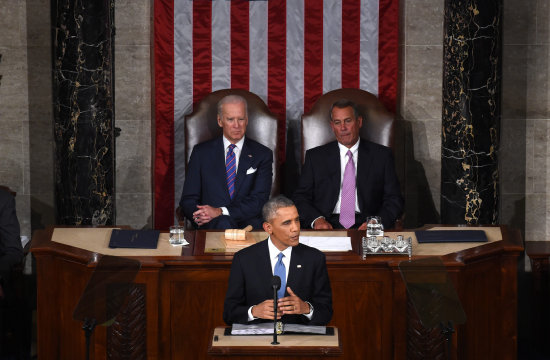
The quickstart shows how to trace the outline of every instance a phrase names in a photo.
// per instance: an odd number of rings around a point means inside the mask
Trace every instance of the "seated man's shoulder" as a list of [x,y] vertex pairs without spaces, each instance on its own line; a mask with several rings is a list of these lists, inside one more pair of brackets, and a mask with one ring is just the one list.
[[337,141],[332,141],[326,144],[317,146],[310,149],[305,152],[311,156],[323,156],[328,152],[338,148]]
[[3,189],[0,188],[0,204],[6,203],[11,200],[13,199],[13,195]]
[[217,145],[221,139],[221,137],[217,137],[197,144],[194,146],[194,150],[201,150],[214,148]]
[[272,150],[266,146],[258,142],[247,137],[246,140],[246,142],[247,146],[248,146],[255,151],[258,151],[268,153],[272,153]]
[[380,144],[375,143],[365,139],[361,138],[361,146],[366,148],[372,151],[380,153],[384,153],[388,154],[392,152],[391,148]]

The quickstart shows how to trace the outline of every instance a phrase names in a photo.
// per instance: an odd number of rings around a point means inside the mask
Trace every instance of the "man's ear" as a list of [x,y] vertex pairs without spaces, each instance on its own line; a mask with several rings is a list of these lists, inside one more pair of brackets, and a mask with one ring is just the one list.
[[222,128],[222,122],[220,117],[218,113],[217,118],[217,122],[220,128],[221,126]]
[[359,129],[362,125],[363,118],[362,116],[358,116],[357,119],[359,122]]
[[272,233],[272,227],[270,223],[266,222],[264,222],[262,226],[263,226],[264,231],[271,235]]

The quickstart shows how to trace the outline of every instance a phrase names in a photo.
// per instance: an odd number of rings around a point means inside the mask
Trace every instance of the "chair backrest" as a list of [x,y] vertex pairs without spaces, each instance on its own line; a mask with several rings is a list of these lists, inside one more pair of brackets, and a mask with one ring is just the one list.
[[303,163],[306,150],[325,144],[336,139],[330,125],[330,110],[333,103],[341,99],[345,99],[350,100],[357,104],[359,111],[363,118],[363,123],[360,132],[360,136],[368,140],[385,146],[392,147],[393,143],[393,135],[394,115],[388,111],[375,95],[363,90],[357,89],[345,88],[331,91],[321,96],[316,102],[309,113],[303,114],[301,119],[302,141],[302,163]]
[[222,129],[218,126],[217,119],[217,103],[224,97],[228,95],[239,95],[246,99],[248,106],[248,123],[246,136],[260,143],[269,148],[273,151],[274,158],[273,167],[273,181],[271,195],[279,194],[279,172],[278,149],[279,145],[277,141],[278,125],[277,118],[270,112],[262,99],[253,93],[240,89],[225,89],[210,93],[197,104],[194,111],[185,117],[185,150],[186,166],[190,158],[193,147],[197,144],[214,138],[222,135]]

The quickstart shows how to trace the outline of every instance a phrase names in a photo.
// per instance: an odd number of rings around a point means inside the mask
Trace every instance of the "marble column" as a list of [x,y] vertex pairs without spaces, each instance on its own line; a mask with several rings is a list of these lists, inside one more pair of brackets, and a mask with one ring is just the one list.
[[113,41],[112,36],[114,13],[114,0],[51,0],[53,41],[53,93],[54,115],[55,167],[55,193],[58,224],[89,225],[111,225],[115,223],[114,184],[114,144]]
[[502,0],[445,0],[443,87],[442,144],[441,163],[441,223],[458,224],[496,224],[499,220],[499,171],[498,164],[501,82],[501,40]]

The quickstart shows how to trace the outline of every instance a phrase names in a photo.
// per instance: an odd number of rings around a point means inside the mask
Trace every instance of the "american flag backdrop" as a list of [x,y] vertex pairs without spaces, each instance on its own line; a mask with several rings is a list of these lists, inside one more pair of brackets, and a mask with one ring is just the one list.
[[[184,116],[192,111],[194,105],[210,92],[227,88],[239,88],[246,89],[260,96],[279,120],[279,143],[285,145],[287,124],[300,120],[301,114],[308,111],[320,95],[336,88],[361,88],[377,95],[390,111],[395,110],[398,62],[398,0],[158,0],[154,0],[154,75],[155,79],[154,228],[165,229],[174,222],[174,210],[179,200],[185,176],[184,131],[183,126]],[[283,145],[279,156],[283,161],[285,149]]]

